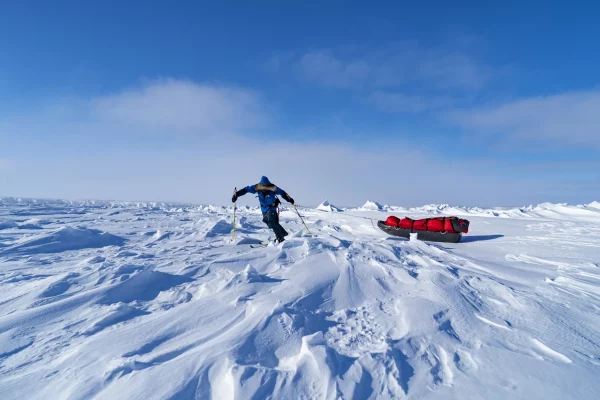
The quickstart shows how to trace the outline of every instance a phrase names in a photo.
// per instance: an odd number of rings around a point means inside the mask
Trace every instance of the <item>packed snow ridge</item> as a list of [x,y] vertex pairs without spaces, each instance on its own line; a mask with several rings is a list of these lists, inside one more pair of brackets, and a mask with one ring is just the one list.
[[122,245],[125,241],[124,239],[108,233],[93,229],[88,229],[84,227],[74,227],[63,226],[49,232],[45,232],[31,236],[26,236],[1,250],[1,253],[7,254],[12,253],[24,253],[28,254],[41,253],[52,253],[90,248],[95,248],[116,245]]
[[[596,399],[600,387],[600,202],[583,205],[548,204],[519,208],[485,208],[431,205],[420,207],[362,207],[342,212],[327,202],[329,210],[298,208],[313,235],[309,235],[294,210],[282,208],[280,219],[291,234],[282,245],[250,248],[271,236],[257,207],[237,208],[236,243],[232,243],[233,208],[145,202],[78,202],[0,199],[0,399],[302,399],[466,399]],[[442,215],[461,215],[471,220],[471,230],[460,243],[443,245],[389,237],[368,219],[382,220],[390,214],[415,218]]]
[[367,202],[359,209],[361,210],[365,210],[380,211],[384,209],[384,206],[383,206],[379,203],[375,201],[367,200]]
[[337,207],[332,204],[327,200],[325,200],[325,201],[318,206],[317,205],[317,210],[329,212],[339,212],[343,211],[343,210]]

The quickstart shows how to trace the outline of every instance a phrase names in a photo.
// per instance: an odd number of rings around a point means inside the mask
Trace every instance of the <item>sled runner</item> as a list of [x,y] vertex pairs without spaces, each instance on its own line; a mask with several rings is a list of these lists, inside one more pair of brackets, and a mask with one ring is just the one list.
[[384,221],[378,221],[378,227],[385,232],[391,235],[406,238],[410,238],[410,233],[416,233],[419,240],[452,243],[456,243],[460,241],[463,233],[468,233],[469,221],[455,217],[443,217],[414,220],[407,218],[401,220],[394,216],[390,216]]

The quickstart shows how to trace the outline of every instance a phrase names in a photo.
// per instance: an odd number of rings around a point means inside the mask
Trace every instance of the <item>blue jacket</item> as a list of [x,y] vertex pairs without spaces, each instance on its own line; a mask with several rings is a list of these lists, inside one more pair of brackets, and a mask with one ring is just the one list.
[[278,195],[282,196],[285,200],[289,201],[290,198],[284,190],[271,183],[268,178],[263,176],[259,184],[251,185],[237,192],[237,196],[242,196],[247,193],[258,194],[258,198],[261,206],[261,210],[263,213],[268,212],[271,208],[275,207],[276,197]]

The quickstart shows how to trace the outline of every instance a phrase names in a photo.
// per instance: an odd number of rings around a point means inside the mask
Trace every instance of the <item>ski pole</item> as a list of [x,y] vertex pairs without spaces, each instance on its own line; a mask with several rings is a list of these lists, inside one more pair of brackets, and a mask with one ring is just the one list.
[[[236,200],[234,202],[234,215],[233,219],[232,236],[232,242],[235,242],[235,238],[236,220],[236,211],[237,197]],[[235,187],[234,190],[234,196],[237,192],[237,187]]]
[[304,225],[307,230],[307,231],[312,237],[312,234],[306,224],[302,217],[298,211],[295,204],[292,204],[293,207],[296,212]]

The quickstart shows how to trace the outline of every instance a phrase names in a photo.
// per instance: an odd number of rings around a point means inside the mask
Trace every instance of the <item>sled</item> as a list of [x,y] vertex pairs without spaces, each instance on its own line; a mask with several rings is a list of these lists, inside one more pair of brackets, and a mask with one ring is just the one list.
[[378,221],[378,227],[389,235],[410,239],[410,233],[417,234],[417,240],[450,243],[456,243],[460,241],[462,237],[462,233],[468,233],[469,221],[455,217],[448,217],[430,218],[418,220],[413,220],[409,218],[400,219],[394,216],[389,216],[386,221]]

